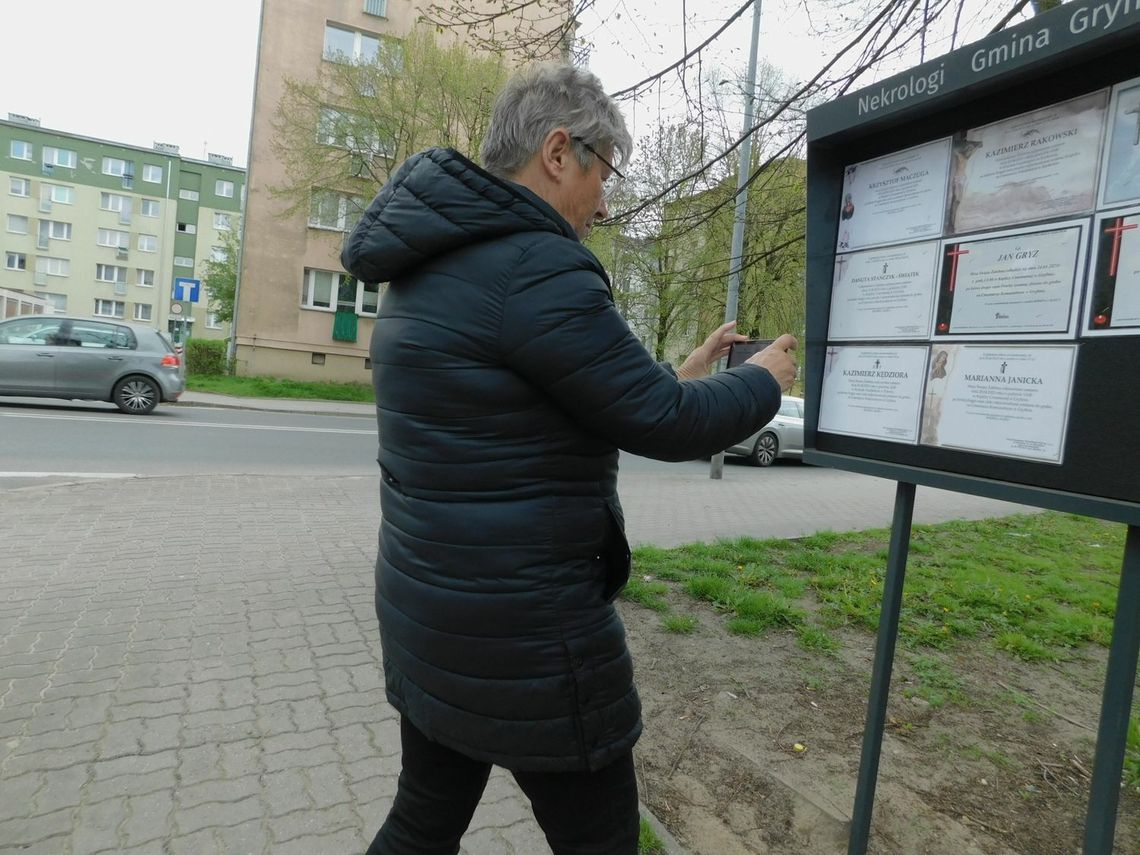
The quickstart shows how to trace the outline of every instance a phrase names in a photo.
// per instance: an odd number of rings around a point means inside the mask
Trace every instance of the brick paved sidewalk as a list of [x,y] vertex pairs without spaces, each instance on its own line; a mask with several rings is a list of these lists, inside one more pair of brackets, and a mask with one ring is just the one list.
[[[390,804],[398,770],[398,721],[383,696],[372,578],[378,520],[376,478],[201,476],[93,482],[0,492],[0,852],[84,855],[97,852],[339,855],[363,851]],[[675,542],[724,535],[788,536],[824,527],[887,525],[893,484],[854,476],[818,482],[828,498],[812,500],[809,489],[823,470],[797,467],[729,472],[718,487],[692,466],[660,474],[623,478],[632,541]],[[472,855],[539,855],[548,851],[524,799],[508,775],[496,771],[462,849]],[[925,517],[1002,513],[1016,507],[963,499]],[[931,504],[920,491],[918,519]]]
[[[397,717],[383,697],[371,579],[378,518],[375,478],[301,479],[220,476],[93,483],[0,493],[0,529],[6,532],[0,579],[0,853],[275,853],[361,853],[382,819],[395,789],[399,745]],[[497,771],[463,845],[474,855],[549,852],[513,779]]]

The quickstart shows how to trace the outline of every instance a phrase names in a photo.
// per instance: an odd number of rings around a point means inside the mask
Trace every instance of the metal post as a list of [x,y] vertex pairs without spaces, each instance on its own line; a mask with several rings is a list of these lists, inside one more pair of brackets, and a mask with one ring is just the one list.
[[[758,45],[761,15],[761,0],[754,1],[752,34],[746,85],[743,128],[744,138],[740,148],[737,185],[725,319],[726,323],[736,319],[737,313],[742,261],[745,218],[747,206],[747,184],[750,176],[752,141],[751,131],[754,121],[754,114]],[[723,474],[724,452],[720,451],[712,457],[710,468],[710,478],[720,480]]]
[[1111,646],[1108,659],[1084,837],[1084,855],[1109,855],[1112,851],[1124,758],[1133,692],[1140,649],[1140,527],[1130,525],[1127,531]]
[[881,748],[898,627],[916,489],[913,483],[898,482],[873,670],[848,850],[848,855],[865,855],[868,843]]

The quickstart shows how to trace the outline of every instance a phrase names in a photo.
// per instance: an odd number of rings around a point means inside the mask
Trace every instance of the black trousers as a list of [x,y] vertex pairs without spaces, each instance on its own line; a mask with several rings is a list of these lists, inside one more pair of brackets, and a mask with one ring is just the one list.
[[[401,721],[402,766],[392,810],[369,848],[367,855],[456,855],[491,772],[491,764],[475,760],[431,741],[403,717]],[[635,773],[631,752],[597,772],[512,772],[527,797],[555,855],[636,855],[639,832],[639,814]]]

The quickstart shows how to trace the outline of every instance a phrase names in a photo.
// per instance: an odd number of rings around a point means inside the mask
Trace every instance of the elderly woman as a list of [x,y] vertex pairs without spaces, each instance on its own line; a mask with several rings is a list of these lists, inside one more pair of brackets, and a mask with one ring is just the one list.
[[482,151],[483,169],[453,150],[430,149],[404,162],[369,207],[341,254],[345,268],[366,282],[388,281],[370,345],[379,421],[382,519],[375,582],[387,695],[401,717],[402,770],[392,810],[370,848],[371,853],[456,853],[494,763],[509,769],[525,792],[555,853],[635,853],[638,834],[637,795],[631,750],[641,731],[640,708],[623,627],[612,602],[629,577],[630,559],[616,487],[618,448],[660,459],[685,460],[720,451],[751,434],[772,417],[794,376],[791,335],[737,368],[698,380],[737,337],[729,324],[714,332],[677,372],[653,361],[615,309],[605,270],[581,241],[608,211],[605,192],[632,148],[623,118],[594,75],[570,66],[534,66],[513,79],[497,100]]

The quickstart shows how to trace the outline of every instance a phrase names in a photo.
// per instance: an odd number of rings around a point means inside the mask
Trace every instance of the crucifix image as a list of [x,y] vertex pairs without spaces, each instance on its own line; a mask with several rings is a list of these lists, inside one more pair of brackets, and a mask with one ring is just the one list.
[[1124,226],[1124,217],[1117,217],[1115,220],[1115,225],[1109,227],[1104,230],[1104,234],[1113,234],[1113,239],[1112,252],[1108,274],[1109,277],[1116,277],[1118,266],[1123,233],[1125,231],[1137,229],[1140,225],[1135,223]]
[[836,260],[835,265],[838,275],[838,279],[841,283],[844,278],[846,267],[850,262],[850,258],[847,256],[839,256]]
[[1140,103],[1124,111],[1124,115],[1136,115],[1136,126],[1133,145],[1134,147],[1140,145]]
[[956,278],[958,267],[959,257],[968,253],[971,251],[962,249],[960,245],[952,245],[951,249],[947,251],[947,256],[952,258],[952,263],[949,284],[949,291],[953,294],[956,284]]
[[831,347],[826,352],[827,359],[826,362],[825,376],[830,374],[834,364],[835,358],[840,352],[835,347]]

